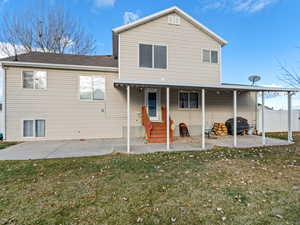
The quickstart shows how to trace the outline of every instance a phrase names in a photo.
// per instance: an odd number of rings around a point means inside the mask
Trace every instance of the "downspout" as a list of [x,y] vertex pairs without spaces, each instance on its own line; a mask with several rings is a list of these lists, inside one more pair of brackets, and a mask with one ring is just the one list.
[[2,97],[3,99],[2,106],[2,110],[3,114],[1,120],[2,118],[2,120],[3,128],[2,126],[3,132],[2,130],[3,134],[3,139],[6,140],[6,111],[7,113],[6,106],[6,68],[2,66],[4,65],[2,64],[1,63],[1,67],[3,70],[3,84],[2,88],[3,93]]

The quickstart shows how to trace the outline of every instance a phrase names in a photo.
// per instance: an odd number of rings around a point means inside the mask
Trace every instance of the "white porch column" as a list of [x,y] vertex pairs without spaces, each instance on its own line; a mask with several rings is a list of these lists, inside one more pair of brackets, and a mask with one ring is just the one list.
[[288,142],[292,142],[293,141],[292,130],[292,98],[291,100],[292,96],[292,93],[290,92],[288,92]]
[[169,97],[170,94],[169,93],[170,91],[168,86],[166,89],[166,111],[167,109],[166,114],[166,124],[167,140],[167,145],[166,147],[168,151],[170,148],[170,112]]
[[205,149],[205,89],[202,89],[202,149]]
[[262,118],[261,116],[262,120],[262,144],[264,145],[266,144],[265,131],[265,113],[264,115],[265,107],[265,100],[264,91],[262,91]]
[[234,119],[233,117],[234,121],[234,128],[233,132],[234,136],[234,147],[237,147],[237,92],[238,91],[234,90],[233,95],[233,103]]
[[130,123],[131,125],[130,119],[130,115],[131,117],[130,112],[130,87],[128,84],[127,89],[127,153],[130,153]]

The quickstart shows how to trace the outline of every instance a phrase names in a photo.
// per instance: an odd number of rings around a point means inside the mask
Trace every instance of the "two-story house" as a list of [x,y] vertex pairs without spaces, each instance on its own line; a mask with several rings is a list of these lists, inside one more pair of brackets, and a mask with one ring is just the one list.
[[[167,142],[167,147],[179,133],[178,128],[180,122],[188,125],[191,135],[202,136],[202,147],[205,147],[205,129],[211,128],[213,122],[224,122],[229,118],[241,116],[247,119],[251,126],[256,126],[256,92],[261,91],[275,91],[292,92],[297,90],[286,88],[273,88],[228,84],[221,83],[222,59],[222,47],[228,43],[222,38],[178,8],[173,7],[112,30],[113,55],[105,56],[89,56],[33,52],[19,55],[16,61],[14,56],[0,60],[4,71],[4,135],[6,140],[13,141],[53,140],[62,139],[127,138],[128,151],[130,147],[130,138],[137,137],[144,137],[149,142]],[[236,134],[234,140],[236,145]]]

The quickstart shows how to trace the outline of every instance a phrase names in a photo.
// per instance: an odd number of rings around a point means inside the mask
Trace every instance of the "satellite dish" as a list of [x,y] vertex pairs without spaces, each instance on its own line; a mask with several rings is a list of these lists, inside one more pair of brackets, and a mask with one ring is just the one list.
[[249,76],[249,78],[248,78],[251,83],[252,81],[252,86],[256,85],[255,84],[255,82],[257,82],[261,80],[261,77],[257,75],[251,75],[253,76]]

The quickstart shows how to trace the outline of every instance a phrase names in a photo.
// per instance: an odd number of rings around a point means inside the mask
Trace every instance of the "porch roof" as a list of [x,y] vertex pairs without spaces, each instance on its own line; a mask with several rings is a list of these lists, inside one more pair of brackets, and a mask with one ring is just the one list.
[[117,79],[119,80],[114,80],[114,85],[117,86],[124,86],[145,87],[168,87],[173,88],[171,87],[180,88],[191,88],[202,89],[223,90],[252,91],[259,92],[257,91],[279,92],[299,92],[300,90],[299,88],[274,87],[256,86],[246,85],[236,84],[222,83],[218,85],[210,84],[193,83],[175,82],[163,82],[145,81],[129,80],[125,80]]

